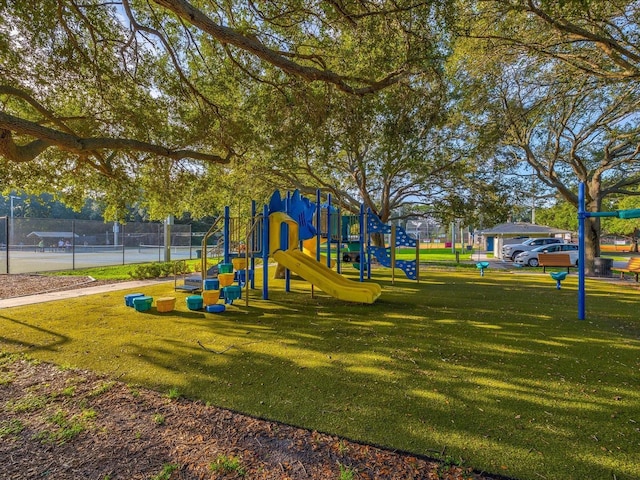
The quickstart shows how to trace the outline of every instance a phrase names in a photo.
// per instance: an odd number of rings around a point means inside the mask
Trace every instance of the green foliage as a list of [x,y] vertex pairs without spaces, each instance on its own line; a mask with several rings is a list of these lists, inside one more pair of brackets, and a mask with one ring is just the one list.
[[94,420],[97,416],[97,412],[93,409],[86,409],[81,412],[81,418],[89,420]]
[[47,405],[49,401],[49,397],[45,395],[41,396],[35,396],[31,395],[15,401],[11,401],[7,402],[7,407],[10,411],[19,412],[28,412],[42,409]]
[[[640,228],[640,219],[622,219],[613,217],[611,218],[604,218],[601,220],[603,229],[608,233],[631,237],[633,237],[637,233]],[[627,210],[640,208],[640,196],[636,195],[630,195],[621,198],[619,201],[610,206],[611,210]]]
[[165,464],[162,468],[161,472],[160,472],[149,480],[170,480],[172,476],[173,472],[174,472],[180,468],[180,466],[176,464]]
[[14,381],[16,375],[11,372],[5,372],[0,370],[0,386],[4,385],[9,384]]
[[577,231],[578,227],[577,207],[565,201],[560,201],[550,207],[536,209],[536,223],[560,229],[564,229],[570,231]]
[[339,480],[352,480],[356,478],[356,471],[352,468],[339,463],[340,473]]
[[168,391],[167,396],[170,400],[176,400],[180,398],[181,396],[178,389],[174,387]]
[[116,385],[114,381],[103,381],[98,385],[90,392],[89,397],[96,397],[101,395],[107,392]]
[[36,438],[44,443],[55,443],[62,444],[76,437],[86,429],[85,425],[82,418],[70,417],[62,410],[58,410],[57,412],[49,417],[48,421],[54,428],[51,430],[44,430],[39,432],[34,436]]
[[19,434],[25,428],[23,424],[20,420],[14,419],[4,420],[0,422],[0,440],[6,437]]
[[[132,2],[119,9],[108,3],[82,5],[66,0],[33,9],[26,0],[0,4],[0,31],[12,33],[2,37],[0,48],[7,85],[0,85],[3,112],[13,117],[2,124],[14,134],[6,139],[16,142],[3,153],[19,151],[26,159],[15,155],[0,168],[5,183],[32,191],[51,189],[64,193],[64,201],[77,207],[89,196],[105,203],[105,218],[124,218],[128,204],[139,203],[155,219],[189,210],[197,216],[211,215],[219,205],[214,189],[234,173],[235,159],[259,158],[261,153],[283,145],[277,137],[279,126],[287,136],[291,117],[317,122],[330,113],[323,99],[338,90],[364,98],[387,86],[405,82],[414,89],[426,78],[437,77],[448,41],[444,2],[428,3],[386,0],[365,5],[354,2],[338,9],[331,3],[281,5],[268,3],[255,9],[233,1],[226,6],[224,39],[219,36],[218,29],[192,25],[192,18],[166,4],[163,8],[154,3]],[[214,25],[221,16],[218,6],[198,2],[197,7]],[[400,134],[408,129],[401,117],[395,126],[388,122],[384,141],[392,141],[394,127]],[[270,109],[275,119],[275,132],[254,113]],[[90,139],[94,148],[76,151]],[[248,46],[258,42],[259,55]],[[186,152],[182,155],[170,155],[168,150]],[[28,130],[20,127],[26,123],[35,127]],[[432,98],[417,94],[414,99]],[[74,140],[64,146],[63,138]],[[253,184],[264,182],[255,176]],[[312,92],[304,93],[310,83]]]
[[71,275],[86,276],[90,276],[98,280],[127,280],[131,279],[131,265],[114,265],[116,266],[96,267],[72,270],[67,270],[52,272],[47,272],[46,275],[57,276],[67,276]]
[[238,476],[243,477],[246,473],[246,469],[243,467],[239,458],[233,456],[229,456],[222,454],[220,454],[213,463],[210,464],[210,470],[214,472],[225,473],[234,473]]
[[153,415],[153,420],[155,424],[160,426],[165,424],[165,419],[164,415],[158,413]]
[[182,261],[177,262],[155,262],[147,264],[142,264],[136,265],[132,271],[130,271],[130,277],[136,279],[145,279],[162,278],[174,275],[174,274],[179,275],[189,273],[190,270],[186,262]]
[[75,395],[75,391],[76,387],[74,386],[71,386],[67,387],[60,392],[60,395],[68,397],[72,397]]

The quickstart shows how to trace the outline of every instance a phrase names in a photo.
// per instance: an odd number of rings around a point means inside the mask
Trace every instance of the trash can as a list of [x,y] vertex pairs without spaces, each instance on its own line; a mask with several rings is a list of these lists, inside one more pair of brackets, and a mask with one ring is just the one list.
[[196,257],[197,259],[201,259],[202,257],[202,250],[200,249],[196,249],[195,252],[196,253]]
[[612,275],[613,259],[598,257],[594,258],[593,271],[594,276],[601,277],[611,277]]

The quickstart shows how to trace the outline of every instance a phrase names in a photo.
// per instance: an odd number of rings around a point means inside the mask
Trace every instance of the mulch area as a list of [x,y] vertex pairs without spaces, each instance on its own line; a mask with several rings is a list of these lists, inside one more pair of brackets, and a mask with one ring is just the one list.
[[[174,399],[154,391],[135,387],[86,371],[63,369],[45,363],[29,362],[20,357],[0,357],[0,456],[3,460],[0,477],[13,480],[51,478],[58,480],[99,479],[245,479],[268,480],[392,479],[493,480],[498,478],[427,458],[354,442],[331,435],[255,418],[183,398]],[[0,297],[6,298],[9,283],[5,277],[0,283]],[[50,277],[45,282],[35,277],[30,288],[37,291],[39,282],[51,288]],[[75,287],[60,280],[57,286],[62,289]],[[25,294],[27,279],[22,278],[21,294]]]
[[115,283],[107,281],[99,281],[87,276],[50,276],[34,274],[13,274],[9,275],[0,275],[0,299],[17,297],[59,291],[68,290],[99,285],[107,283]]

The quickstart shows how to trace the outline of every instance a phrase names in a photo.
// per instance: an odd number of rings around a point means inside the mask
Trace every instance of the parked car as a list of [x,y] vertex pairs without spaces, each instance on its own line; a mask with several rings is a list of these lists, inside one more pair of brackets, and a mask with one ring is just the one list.
[[559,244],[564,243],[563,239],[552,237],[546,237],[542,238],[531,238],[519,244],[507,244],[502,247],[502,257],[514,261],[517,255],[523,252],[532,250],[537,247],[552,244]]
[[537,247],[532,250],[520,253],[515,259],[514,262],[519,265],[535,267],[539,265],[538,255],[539,253],[560,254],[569,254],[571,263],[577,266],[578,264],[578,250],[579,248],[577,244],[554,244],[550,245],[545,245]]

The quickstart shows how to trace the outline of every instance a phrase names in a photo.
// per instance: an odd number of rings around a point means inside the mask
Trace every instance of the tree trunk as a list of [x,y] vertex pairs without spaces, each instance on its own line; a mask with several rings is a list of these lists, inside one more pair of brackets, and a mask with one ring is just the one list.
[[371,241],[374,246],[381,247],[385,247],[384,236],[384,234],[378,233],[373,233],[375,234],[371,234]]
[[[599,217],[589,217],[585,223],[585,273],[588,275],[594,275],[594,259],[600,256],[600,243],[601,223]],[[601,195],[601,183],[599,177],[595,176],[588,182],[587,189],[587,193],[586,210],[590,212],[597,212],[601,211],[602,202]]]
[[594,259],[600,256],[600,219],[592,217],[586,220],[585,225],[585,271],[587,275],[592,275],[594,271]]

